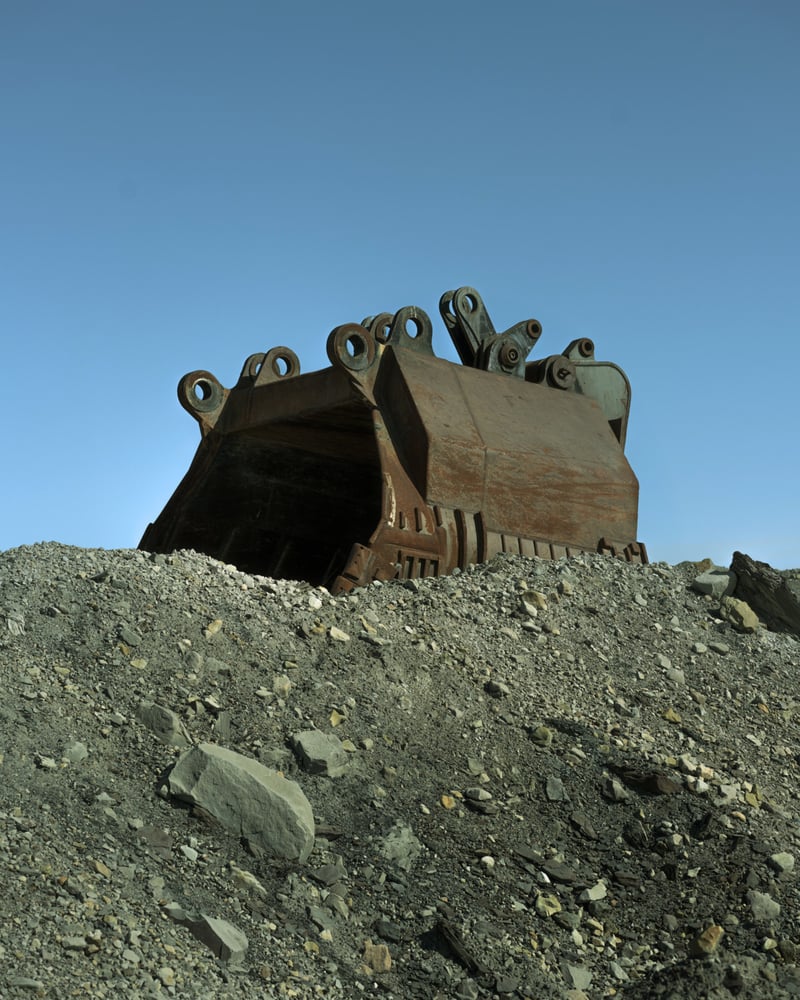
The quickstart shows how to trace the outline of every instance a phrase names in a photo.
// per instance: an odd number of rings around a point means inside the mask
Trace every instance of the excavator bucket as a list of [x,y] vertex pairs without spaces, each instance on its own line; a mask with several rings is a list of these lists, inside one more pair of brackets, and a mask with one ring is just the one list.
[[596,361],[591,339],[573,340],[562,354],[526,361],[542,330],[537,320],[527,320],[497,334],[477,290],[465,287],[441,296],[440,311],[462,363],[457,364],[433,355],[431,321],[425,312],[413,306],[335,328],[327,341],[329,368],[301,375],[295,352],[282,346],[248,358],[236,385],[228,390],[208,371],[189,372],[178,384],[179,401],[200,425],[201,441],[190,468],[158,518],[146,530],[139,547],[160,553],[190,547],[258,575],[305,580],[341,593],[376,580],[438,576],[505,552],[552,558],[584,551],[608,553],[634,562],[647,563],[646,547],[637,540],[638,482],[623,453],[631,393],[627,376],[614,364]]

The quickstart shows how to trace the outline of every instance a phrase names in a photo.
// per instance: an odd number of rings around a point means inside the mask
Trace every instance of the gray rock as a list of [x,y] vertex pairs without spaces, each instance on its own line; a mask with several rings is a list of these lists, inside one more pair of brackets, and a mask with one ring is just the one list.
[[421,852],[423,846],[408,825],[399,822],[394,825],[383,839],[380,850],[383,857],[395,863],[403,870],[410,870],[414,862]]
[[119,631],[119,636],[121,640],[129,646],[134,647],[138,645],[141,641],[141,635],[134,630],[126,626],[122,626]]
[[512,975],[507,975],[498,975],[495,979],[495,991],[501,995],[516,993],[520,982],[518,978]]
[[570,985],[577,990],[584,990],[588,989],[592,981],[592,974],[590,970],[584,966],[579,966],[568,963],[564,963],[564,970],[565,977]]
[[11,976],[7,981],[7,985],[20,989],[43,992],[46,988],[44,982],[30,977],[20,976]]
[[183,753],[168,776],[169,793],[180,799],[200,806],[230,831],[247,839],[251,846],[274,856],[305,861],[313,848],[315,829],[312,808],[299,786],[254,760],[215,744],[203,743]]
[[307,909],[308,916],[317,927],[323,931],[330,931],[334,929],[336,925],[336,920],[330,911],[319,906],[309,905]]
[[546,788],[545,786],[546,795],[549,801],[570,801],[569,795],[562,780],[556,776],[549,775],[546,780]]
[[601,900],[606,898],[608,890],[606,885],[603,881],[599,881],[579,894],[579,902],[589,902]]
[[67,935],[62,938],[61,943],[63,948],[67,950],[82,951],[87,947],[87,941],[85,936],[81,935]]
[[767,893],[752,890],[747,893],[747,898],[752,914],[756,921],[763,922],[775,919],[780,915],[781,909],[781,905]]
[[185,910],[175,902],[165,905],[164,910],[171,919],[187,927],[195,938],[205,944],[216,957],[232,966],[242,962],[248,947],[248,937],[232,924],[223,919],[211,917],[204,913],[197,913]]
[[711,596],[717,599],[734,594],[737,582],[737,577],[735,573],[722,567],[715,566],[702,573],[693,580],[691,587],[697,592]]
[[601,787],[603,795],[611,801],[618,802],[624,801],[630,798],[630,794],[621,782],[616,778],[609,775],[605,775],[602,780]]
[[64,758],[72,763],[78,763],[84,760],[88,757],[89,751],[85,744],[79,741],[74,740],[65,745],[64,752]]
[[478,985],[471,979],[464,979],[458,985],[455,992],[455,997],[459,1000],[477,1000],[480,995],[480,991]]
[[788,852],[779,852],[772,855],[769,860],[770,866],[776,871],[782,874],[790,872],[794,869],[795,863],[795,859],[794,855]]
[[135,712],[140,722],[152,731],[158,740],[167,746],[185,747],[191,745],[191,739],[180,718],[176,713],[169,709],[149,701],[142,701]]
[[13,636],[22,636],[25,632],[25,620],[23,612],[18,609],[10,609],[6,614],[6,627]]
[[344,774],[348,765],[348,756],[339,739],[335,736],[326,734],[318,730],[309,730],[293,735],[291,739],[292,747],[303,769],[312,774],[324,774],[330,777],[338,777]]
[[210,917],[202,913],[199,920],[188,924],[191,933],[208,947],[214,955],[232,965],[242,961],[248,946],[248,940],[245,934],[229,922],[219,918]]

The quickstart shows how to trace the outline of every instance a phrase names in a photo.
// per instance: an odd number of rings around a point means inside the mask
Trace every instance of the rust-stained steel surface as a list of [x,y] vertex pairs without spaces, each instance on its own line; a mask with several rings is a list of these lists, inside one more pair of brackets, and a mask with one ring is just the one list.
[[227,390],[207,370],[188,373],[178,384],[179,401],[200,424],[201,441],[191,467],[156,521],[147,528],[139,547],[154,551],[194,548],[250,572],[323,584],[336,594],[376,580],[438,576],[504,551],[553,558],[580,551],[597,551],[646,563],[645,546],[636,541],[638,483],[623,453],[630,398],[629,380],[616,365],[594,360],[594,344],[586,338],[573,341],[563,353],[527,363],[526,358],[542,332],[537,320],[527,320],[498,335],[476,290],[465,287],[441,296],[440,311],[463,364],[459,365],[433,356],[431,319],[421,309],[410,307],[335,328],[327,340],[330,368],[302,375],[296,355],[285,346],[248,357],[236,386]]

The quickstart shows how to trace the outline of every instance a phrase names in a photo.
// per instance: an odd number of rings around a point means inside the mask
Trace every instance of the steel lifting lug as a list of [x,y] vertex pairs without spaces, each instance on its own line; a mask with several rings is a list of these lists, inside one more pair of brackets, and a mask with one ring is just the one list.
[[484,370],[525,378],[525,362],[542,332],[541,324],[533,319],[520,322],[502,333],[497,333],[486,308],[478,292],[473,287],[465,286],[456,291],[445,293],[440,300],[440,312],[463,364]]

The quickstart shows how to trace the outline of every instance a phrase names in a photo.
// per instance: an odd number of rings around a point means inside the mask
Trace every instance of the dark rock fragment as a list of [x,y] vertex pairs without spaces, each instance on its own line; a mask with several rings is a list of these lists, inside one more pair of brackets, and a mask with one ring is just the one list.
[[800,635],[800,581],[786,577],[766,563],[757,561],[745,554],[735,551],[730,568],[737,574],[738,581],[734,595],[747,602],[774,630],[787,630]]

